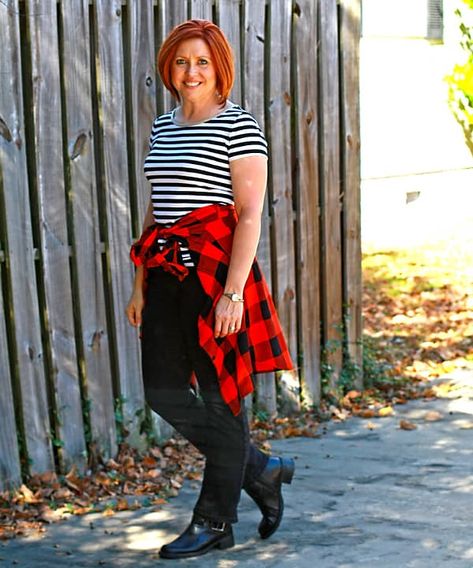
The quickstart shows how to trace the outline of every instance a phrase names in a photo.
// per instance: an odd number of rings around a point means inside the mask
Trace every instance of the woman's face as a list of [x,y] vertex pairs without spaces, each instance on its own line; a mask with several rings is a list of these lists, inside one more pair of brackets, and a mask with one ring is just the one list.
[[210,50],[207,43],[198,37],[182,41],[178,46],[171,67],[171,80],[173,85],[179,93],[181,100],[191,102],[207,102],[216,100],[216,82],[217,78],[215,68],[211,58]]

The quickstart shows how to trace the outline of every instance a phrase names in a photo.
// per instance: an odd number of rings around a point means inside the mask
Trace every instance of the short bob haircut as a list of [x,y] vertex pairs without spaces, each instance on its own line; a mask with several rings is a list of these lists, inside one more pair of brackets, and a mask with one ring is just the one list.
[[183,41],[193,38],[199,38],[205,41],[209,48],[212,60],[216,73],[216,85],[217,91],[221,96],[222,106],[226,103],[234,81],[234,59],[231,46],[220,28],[210,21],[198,19],[191,19],[176,26],[166,38],[159,51],[157,61],[159,73],[165,86],[178,101],[180,95],[171,82],[171,66],[179,44]]

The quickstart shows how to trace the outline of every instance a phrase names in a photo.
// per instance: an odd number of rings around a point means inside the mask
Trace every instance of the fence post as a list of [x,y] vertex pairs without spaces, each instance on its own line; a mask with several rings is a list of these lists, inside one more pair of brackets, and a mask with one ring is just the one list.
[[301,351],[302,398],[305,405],[311,406],[320,402],[321,391],[320,376],[320,343],[321,339],[320,324],[320,218],[318,167],[319,169],[317,103],[317,4],[310,0],[298,0],[298,9],[295,14],[294,37],[294,76],[296,100],[295,125],[297,195],[297,238],[298,302],[299,344]]
[[320,0],[318,5],[319,21],[319,109],[320,155],[321,164],[320,171],[320,183],[322,235],[321,251],[322,257],[322,307],[323,347],[327,352],[327,361],[332,369],[330,386],[335,387],[342,368],[342,261],[340,185],[340,130],[338,20],[336,0]]
[[[270,209],[272,225],[271,230],[273,255],[273,293],[293,361],[297,363],[297,331],[296,296],[294,218],[292,180],[291,101],[290,51],[291,47],[292,2],[288,0],[273,0],[269,5],[270,41],[265,44],[268,51],[269,97],[267,104],[270,150],[270,182],[269,187]],[[279,382],[281,403],[289,411],[298,411],[300,403],[299,380],[296,374],[284,373]]]
[[340,0],[340,38],[342,118],[341,131],[342,178],[343,198],[344,268],[344,304],[346,312],[345,329],[348,354],[358,370],[355,380],[356,388],[361,389],[363,384],[362,369],[362,294],[361,247],[360,178],[360,128],[359,105],[359,51],[361,16],[361,0]]
[[98,53],[98,71],[100,86],[100,101],[102,125],[103,174],[103,195],[106,218],[107,239],[106,249],[108,288],[109,322],[113,336],[113,351],[116,363],[115,396],[122,398],[122,404],[124,425],[134,444],[140,444],[139,433],[141,421],[139,414],[144,410],[144,396],[138,345],[138,332],[127,323],[124,312],[132,289],[133,269],[129,257],[129,249],[132,241],[130,211],[129,178],[128,168],[125,100],[122,34],[122,5],[120,0],[102,0],[94,4],[97,21]]

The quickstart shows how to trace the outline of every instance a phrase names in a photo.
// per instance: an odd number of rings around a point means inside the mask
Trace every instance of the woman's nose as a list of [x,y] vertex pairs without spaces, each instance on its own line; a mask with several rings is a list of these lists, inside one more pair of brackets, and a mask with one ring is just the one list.
[[186,69],[186,71],[188,75],[192,75],[196,74],[198,70],[197,65],[190,63],[189,63]]

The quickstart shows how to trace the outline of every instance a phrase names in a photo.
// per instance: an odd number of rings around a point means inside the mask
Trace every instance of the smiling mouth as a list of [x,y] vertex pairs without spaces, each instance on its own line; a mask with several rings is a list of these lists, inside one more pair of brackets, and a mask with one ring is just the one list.
[[184,82],[184,85],[187,87],[196,87],[200,85],[202,83],[198,82]]

